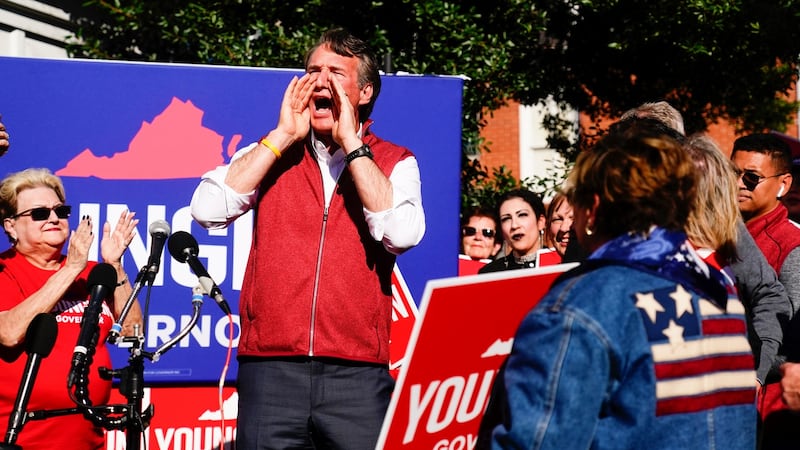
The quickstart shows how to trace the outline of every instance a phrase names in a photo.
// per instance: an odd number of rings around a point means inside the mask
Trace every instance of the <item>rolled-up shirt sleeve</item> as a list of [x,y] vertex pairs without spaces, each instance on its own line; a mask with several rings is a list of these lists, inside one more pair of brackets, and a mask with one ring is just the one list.
[[393,191],[393,205],[391,209],[383,211],[375,212],[363,209],[366,221],[372,236],[376,241],[381,241],[386,249],[393,254],[399,254],[418,244],[424,235],[426,227],[421,195],[421,184],[418,164],[416,158],[410,157],[397,163],[389,176]]
[[[245,194],[238,193],[226,185],[225,181],[228,171],[229,165],[222,165],[204,174],[192,197],[190,205],[192,217],[202,226],[208,229],[217,229],[226,227],[236,219],[251,209],[256,202],[258,191],[254,190]],[[254,143],[237,152],[231,160],[235,160],[255,148],[258,143]]]

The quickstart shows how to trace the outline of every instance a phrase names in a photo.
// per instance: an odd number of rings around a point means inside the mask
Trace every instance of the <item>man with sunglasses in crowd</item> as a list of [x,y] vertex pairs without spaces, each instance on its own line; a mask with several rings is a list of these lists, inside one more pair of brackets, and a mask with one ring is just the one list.
[[[734,142],[731,158],[737,170],[739,190],[738,203],[748,230],[785,287],[791,304],[791,316],[784,328],[783,344],[778,356],[785,360],[800,361],[800,275],[800,230],[789,220],[787,208],[779,201],[789,190],[792,184],[792,166],[791,151],[787,143],[773,134],[760,133],[741,137]],[[777,381],[768,379],[759,396],[759,410],[762,420],[762,449],[784,448],[788,445],[798,445],[791,448],[800,448],[800,438],[792,425],[799,419],[793,413],[785,410],[786,406],[781,399],[781,392]]]

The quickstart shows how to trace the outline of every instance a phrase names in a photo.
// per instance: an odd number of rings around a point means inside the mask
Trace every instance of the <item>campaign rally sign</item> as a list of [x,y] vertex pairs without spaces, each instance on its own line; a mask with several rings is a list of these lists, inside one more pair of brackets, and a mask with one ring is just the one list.
[[517,270],[431,281],[427,286],[402,370],[385,419],[377,449],[403,449],[465,450],[474,448],[480,421],[489,399],[491,388],[498,370],[511,349],[515,332],[524,315],[541,299],[558,276],[577,264],[561,264],[541,268]]
[[[147,262],[151,245],[149,224],[164,219],[174,231],[189,231],[199,243],[199,257],[234,311],[232,324],[214,302],[206,297],[199,319],[187,336],[155,361],[146,361],[144,377],[149,386],[214,383],[220,378],[229,348],[235,349],[239,339],[238,298],[251,241],[253,213],[246,214],[225,230],[205,231],[190,217],[189,202],[200,177],[208,170],[228,162],[236,150],[254,141],[277,125],[280,100],[291,78],[302,71],[239,67],[0,57],[4,89],[0,112],[11,137],[11,149],[0,161],[4,174],[32,167],[47,167],[64,180],[68,204],[74,206],[70,224],[73,230],[83,214],[93,216],[97,236],[104,221],[115,223],[123,209],[134,210],[139,221],[137,235],[122,260],[131,280]],[[461,100],[463,81],[460,77],[386,75],[374,112],[373,133],[414,151],[421,171],[423,204],[427,213],[426,233],[422,243],[398,258],[394,307],[396,321],[413,320],[416,304],[428,280],[456,276],[457,268],[461,142]],[[138,297],[149,319],[143,334],[145,351],[157,349],[187,327],[192,315],[192,290],[199,282],[187,264],[173,260],[166,251],[152,289],[144,289]],[[392,364],[396,370],[402,360],[403,330],[393,333]],[[123,348],[112,351],[115,368],[125,366],[130,352]],[[226,376],[228,383],[236,379],[235,357]],[[90,259],[100,259],[97,240],[90,251]],[[280,228],[269,232],[280,239]]]
[[[141,441],[143,449],[162,450],[182,450],[219,449],[221,442],[226,450],[231,448],[236,436],[236,423],[238,395],[234,388],[226,387],[221,390],[216,387],[202,386],[179,386],[145,388],[142,402],[144,409],[152,405],[156,411],[150,426],[145,429]],[[128,438],[123,430],[106,431],[106,450],[125,450]],[[125,404],[127,400],[118,393],[114,393],[109,404]]]

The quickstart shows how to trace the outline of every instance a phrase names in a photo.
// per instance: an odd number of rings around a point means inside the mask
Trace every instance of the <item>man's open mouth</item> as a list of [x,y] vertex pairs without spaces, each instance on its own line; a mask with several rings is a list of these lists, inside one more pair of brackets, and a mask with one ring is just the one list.
[[318,111],[326,110],[330,110],[332,108],[332,104],[331,99],[322,97],[321,97],[314,100],[315,109]]

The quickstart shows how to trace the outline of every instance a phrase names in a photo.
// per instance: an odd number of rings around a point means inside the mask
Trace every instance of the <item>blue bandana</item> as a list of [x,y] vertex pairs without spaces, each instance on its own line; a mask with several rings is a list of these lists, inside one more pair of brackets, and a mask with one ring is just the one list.
[[685,233],[672,231],[654,226],[649,233],[628,233],[611,240],[592,253],[587,260],[601,264],[605,263],[620,264],[647,271],[685,286],[693,290],[725,310],[728,293],[726,280],[723,274],[707,265],[694,251],[688,243]]

